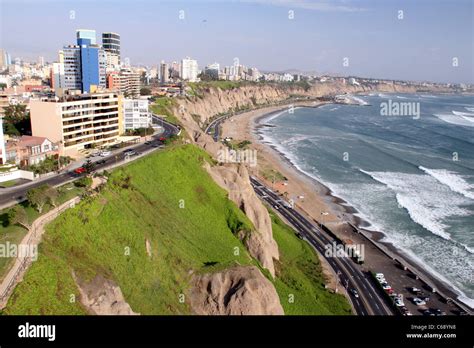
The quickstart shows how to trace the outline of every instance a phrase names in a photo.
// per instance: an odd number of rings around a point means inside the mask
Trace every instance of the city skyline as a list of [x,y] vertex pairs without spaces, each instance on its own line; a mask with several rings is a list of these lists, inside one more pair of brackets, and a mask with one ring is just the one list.
[[[409,1],[386,1],[383,6],[373,1],[334,1],[330,2],[261,0],[176,2],[162,1],[157,2],[141,1],[130,3],[119,1],[106,1],[99,4],[85,0],[80,2],[50,1],[45,5],[26,0],[16,2],[2,0],[2,47],[16,57],[21,57],[27,60],[37,60],[37,56],[44,56],[47,61],[56,61],[58,49],[71,41],[71,32],[79,28],[94,29],[99,33],[112,31],[122,35],[122,58],[130,58],[133,65],[157,66],[162,59],[169,62],[188,56],[198,60],[200,69],[214,61],[229,66],[236,56],[242,64],[255,66],[264,71],[282,71],[290,69],[378,78],[459,83],[474,83],[473,65],[472,34],[469,29],[472,24],[472,2],[459,0],[453,4],[443,0],[418,2],[414,4]],[[24,23],[18,27],[19,15]],[[60,25],[63,30],[53,30]],[[18,30],[7,30],[14,27]]]

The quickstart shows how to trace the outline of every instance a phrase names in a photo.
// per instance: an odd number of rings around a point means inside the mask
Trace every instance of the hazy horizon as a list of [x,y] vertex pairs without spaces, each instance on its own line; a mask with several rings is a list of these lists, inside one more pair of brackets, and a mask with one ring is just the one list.
[[[298,70],[376,78],[459,83],[474,83],[473,4],[468,0],[419,0],[388,0],[383,2],[371,0],[350,1],[258,0],[139,1],[106,0],[99,3],[89,0],[76,1],[60,0],[35,1],[29,0],[1,0],[1,27],[0,46],[14,57],[20,57],[28,61],[36,61],[40,55],[47,61],[55,61],[62,46],[75,43],[75,30],[81,28],[95,29],[100,43],[100,34],[109,30],[121,34],[122,58],[128,57],[133,65],[155,66],[162,60],[171,61],[190,56],[198,60],[200,68],[216,61],[222,66],[231,65],[236,56],[242,64],[266,71]],[[349,66],[343,66],[344,58],[348,58]],[[459,66],[453,66],[453,59],[457,60]]]

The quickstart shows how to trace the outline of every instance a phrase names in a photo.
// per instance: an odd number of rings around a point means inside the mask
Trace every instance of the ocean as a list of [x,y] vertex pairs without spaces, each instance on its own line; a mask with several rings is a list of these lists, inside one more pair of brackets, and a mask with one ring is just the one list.
[[297,169],[328,186],[335,196],[342,198],[358,211],[357,215],[369,223],[368,229],[379,231],[385,235],[383,240],[392,244],[436,277],[450,285],[459,295],[460,300],[474,308],[474,96],[453,95],[401,94],[372,94],[357,97],[365,102],[368,106],[330,104],[317,108],[297,108],[292,112],[286,111],[271,115],[259,122],[274,127],[262,127],[259,131],[265,141],[271,144],[289,159]]

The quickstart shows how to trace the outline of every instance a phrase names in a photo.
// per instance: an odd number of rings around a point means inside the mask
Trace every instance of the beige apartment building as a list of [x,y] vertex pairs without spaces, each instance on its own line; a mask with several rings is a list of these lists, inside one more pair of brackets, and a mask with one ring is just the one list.
[[112,72],[107,75],[107,88],[110,90],[115,91],[127,97],[136,97],[140,96],[140,75],[127,70],[122,70],[119,72]]
[[79,149],[98,148],[114,143],[119,135],[123,133],[122,121],[122,107],[121,97],[115,93],[102,93],[97,93],[67,96],[46,101],[30,101],[30,108],[32,132],[34,136],[46,137],[54,143],[61,143],[62,154],[74,156]]

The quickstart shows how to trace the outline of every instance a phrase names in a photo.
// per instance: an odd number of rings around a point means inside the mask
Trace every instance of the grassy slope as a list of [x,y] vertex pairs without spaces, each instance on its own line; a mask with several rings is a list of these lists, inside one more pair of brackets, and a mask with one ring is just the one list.
[[[217,186],[201,167],[202,162],[207,155],[193,146],[186,146],[151,155],[113,173],[109,186],[98,196],[63,214],[50,225],[40,248],[40,259],[32,265],[23,282],[19,284],[7,307],[6,313],[17,314],[27,314],[53,313],[58,314],[81,313],[80,305],[69,303],[70,294],[78,295],[71,276],[72,269],[83,278],[90,279],[98,272],[117,282],[133,310],[145,314],[157,313],[161,314],[188,313],[190,308],[178,301],[179,294],[186,293],[190,271],[207,272],[237,264],[250,264],[254,262],[244,250],[240,241],[233,235],[228,225],[251,229],[251,224],[240,210],[226,198],[225,192]],[[114,184],[120,184],[127,175],[131,176],[132,189],[124,189]],[[150,241],[153,254],[151,260],[146,253],[145,238]],[[240,256],[234,256],[234,247],[240,247]],[[184,209],[179,208],[180,199],[184,199]],[[216,266],[204,266],[208,262],[217,262]],[[130,248],[130,255],[126,255],[126,248]]]
[[154,103],[150,105],[150,109],[154,114],[166,116],[166,120],[174,124],[178,124],[179,125],[180,123],[177,117],[171,112],[171,108],[175,106],[176,106],[177,102],[176,99],[169,97],[159,97],[161,98],[156,98]]
[[318,257],[315,252],[308,243],[296,237],[293,231],[277,217],[274,213],[270,213],[272,218],[273,228],[273,235],[279,247],[280,255],[280,260],[277,267],[277,278],[274,283],[280,297],[280,301],[287,315],[314,315],[326,315],[335,314],[342,315],[351,313],[351,308],[344,296],[330,293],[324,286],[325,283]]
[[[207,154],[193,146],[184,146],[151,155],[114,172],[107,187],[96,197],[63,214],[50,225],[40,247],[40,259],[32,265],[23,282],[18,285],[6,309],[6,314],[79,314],[84,312],[80,305],[70,301],[72,294],[79,295],[71,275],[72,270],[82,278],[90,279],[98,273],[116,281],[134,311],[144,314],[168,314],[189,313],[188,305],[178,302],[178,295],[187,291],[190,272],[211,272],[237,264],[257,264],[248,255],[241,243],[231,232],[241,229],[251,229],[251,223],[235,205],[227,199],[224,191],[217,186],[202,168],[202,161],[208,159]],[[280,249],[281,261],[277,266],[280,277],[274,282],[286,314],[345,314],[349,308],[342,296],[330,294],[323,286],[323,279],[317,257],[309,246],[297,238],[290,229],[273,216],[274,235]],[[147,257],[145,239],[151,242],[152,258]],[[123,188],[127,176],[131,177],[131,188]],[[288,303],[288,294],[295,294],[295,303]],[[234,247],[240,247],[240,256],[234,256]],[[130,255],[125,255],[126,248],[130,248]],[[184,208],[179,207],[182,198],[184,203]]]
[[[11,208],[8,208],[0,211],[0,244],[19,244],[28,231],[24,228],[17,225],[10,225],[8,221],[8,214]],[[81,194],[84,190],[76,187],[72,184],[67,184],[59,188],[60,195],[58,198],[58,204],[61,204],[74,197]],[[10,258],[0,258],[0,280],[3,278],[13,263],[14,259]],[[30,224],[40,216],[37,210],[30,206],[28,202],[20,203],[25,209],[29,219]],[[43,209],[42,215],[46,213],[53,208],[50,204],[46,204]]]

